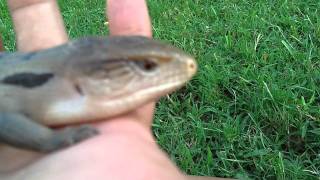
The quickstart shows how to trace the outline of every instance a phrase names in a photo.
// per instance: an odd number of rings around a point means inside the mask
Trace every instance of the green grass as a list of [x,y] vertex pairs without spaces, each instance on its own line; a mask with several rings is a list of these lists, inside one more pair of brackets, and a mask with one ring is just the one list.
[[[198,59],[199,71],[196,77],[185,87],[178,92],[162,99],[158,104],[153,129],[160,145],[180,167],[189,174],[249,179],[319,179],[320,173],[320,1],[316,0],[266,1],[258,0],[253,3],[242,0],[216,1],[209,0],[148,0],[150,11],[153,22],[154,38],[166,40],[191,53]],[[59,0],[70,36],[77,37],[92,34],[107,34],[104,25],[104,1],[65,1]],[[6,41],[5,45],[8,50],[14,50],[14,35],[7,11],[1,11],[0,29]],[[0,1],[0,8],[4,9],[4,2]]]

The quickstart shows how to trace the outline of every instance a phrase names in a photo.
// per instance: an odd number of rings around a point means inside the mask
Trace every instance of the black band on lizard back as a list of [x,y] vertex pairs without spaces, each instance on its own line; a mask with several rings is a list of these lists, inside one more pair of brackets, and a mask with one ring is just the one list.
[[34,73],[20,73],[12,75],[11,75],[4,78],[1,82],[5,84],[18,86],[28,88],[34,88],[42,85],[49,81],[50,79],[54,77],[55,76],[51,73],[36,74]]

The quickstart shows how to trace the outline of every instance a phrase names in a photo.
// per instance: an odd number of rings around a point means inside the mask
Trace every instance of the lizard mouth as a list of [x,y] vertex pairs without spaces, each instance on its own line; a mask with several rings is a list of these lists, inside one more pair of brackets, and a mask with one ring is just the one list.
[[156,100],[163,96],[176,90],[183,86],[187,81],[191,79],[191,78],[194,74],[194,72],[190,73],[172,74],[171,73],[166,75],[166,76],[163,80],[159,81],[155,80],[153,85],[144,87],[141,87],[139,91],[134,92],[130,95],[132,99],[129,101],[139,101],[143,98],[145,102]]

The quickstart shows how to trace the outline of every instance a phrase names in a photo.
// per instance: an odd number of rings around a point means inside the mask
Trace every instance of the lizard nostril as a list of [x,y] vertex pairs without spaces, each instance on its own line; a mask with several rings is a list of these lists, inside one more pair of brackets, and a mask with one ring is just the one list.
[[193,76],[197,70],[197,66],[195,62],[196,61],[192,59],[188,59],[187,64],[188,71],[190,76]]
[[189,63],[189,67],[190,69],[194,69],[195,68],[195,64],[193,63]]

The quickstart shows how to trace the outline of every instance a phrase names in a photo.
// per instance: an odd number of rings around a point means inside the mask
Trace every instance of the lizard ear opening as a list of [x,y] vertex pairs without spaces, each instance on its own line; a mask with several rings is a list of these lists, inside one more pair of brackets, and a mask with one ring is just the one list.
[[83,96],[84,94],[82,89],[79,84],[74,84],[74,88],[79,95]]

